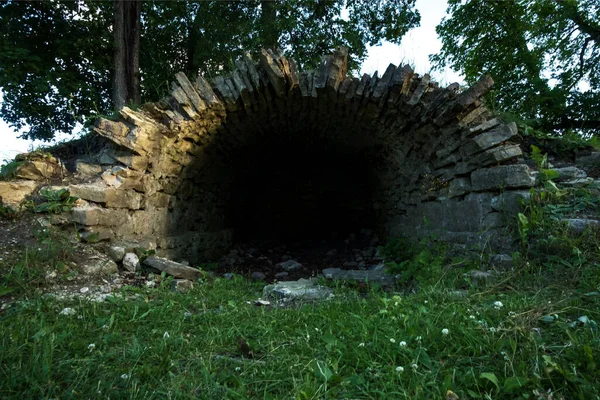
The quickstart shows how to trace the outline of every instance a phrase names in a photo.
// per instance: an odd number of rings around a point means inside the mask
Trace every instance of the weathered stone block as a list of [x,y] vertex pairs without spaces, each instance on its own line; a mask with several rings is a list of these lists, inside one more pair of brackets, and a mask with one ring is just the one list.
[[77,160],[75,163],[75,169],[76,174],[85,179],[89,179],[95,176],[99,176],[102,172],[102,168],[100,165],[91,163],[81,160]]
[[493,129],[480,134],[464,144],[461,150],[464,156],[469,156],[488,149],[501,143],[509,139],[517,134],[517,128],[515,122],[504,125],[501,125]]
[[71,220],[79,224],[87,226],[93,226],[97,225],[104,226],[119,226],[127,222],[128,218],[128,214],[126,210],[108,209],[92,206],[76,208],[71,211]]
[[557,183],[558,182],[581,179],[585,179],[587,176],[586,172],[576,167],[572,166],[567,167],[559,168],[552,169],[557,173],[558,173],[558,177],[554,179]]
[[163,193],[156,193],[150,196],[146,196],[143,203],[143,207],[146,209],[153,208],[168,208],[172,199],[174,197]]
[[497,196],[492,199],[491,205],[494,210],[509,213],[516,214],[522,210],[522,204],[528,200],[531,195],[530,191],[506,191]]
[[469,178],[455,178],[450,182],[448,192],[448,197],[450,198],[460,196],[467,193],[471,191],[471,183]]
[[142,263],[174,277],[196,281],[197,279],[206,277],[206,273],[202,271],[167,259],[156,257],[147,257]]
[[106,193],[106,206],[113,208],[125,208],[133,210],[137,210],[141,208],[143,195],[132,190],[109,189]]
[[31,195],[36,189],[38,183],[32,180],[27,180],[25,181],[0,181],[0,203],[14,208],[18,207],[23,202],[27,196]]
[[83,184],[71,185],[67,187],[67,188],[72,196],[77,197],[84,200],[91,201],[97,203],[106,203],[107,193],[108,187],[100,184],[89,183],[91,184]]
[[523,164],[517,164],[515,165],[506,165],[476,170],[471,175],[471,182],[474,191],[495,190],[506,188],[522,188],[535,186],[536,180],[528,166]]
[[576,159],[576,165],[581,166],[600,166],[600,152],[592,152],[591,154],[583,156],[578,156]]

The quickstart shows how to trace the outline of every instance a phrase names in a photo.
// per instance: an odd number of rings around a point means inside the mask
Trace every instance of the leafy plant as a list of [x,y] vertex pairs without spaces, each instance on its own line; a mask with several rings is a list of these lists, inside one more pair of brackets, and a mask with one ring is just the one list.
[[381,249],[387,260],[386,267],[389,273],[394,274],[400,274],[400,283],[410,283],[415,281],[421,285],[436,283],[443,274],[442,268],[446,259],[446,248],[440,243],[433,243],[432,238],[425,238],[415,244],[406,238],[395,238],[391,240]]
[[0,218],[9,219],[14,219],[16,215],[17,212],[11,207],[7,205],[3,205],[0,201]]
[[40,190],[40,196],[46,201],[34,207],[34,211],[37,213],[58,213],[72,210],[74,204],[79,198],[71,196],[69,191],[66,189],[53,190],[44,188]]
[[18,161],[14,160],[9,162],[8,162],[3,165],[0,166],[0,180],[9,180],[14,178],[15,176],[16,171],[19,166],[23,164],[23,161]]

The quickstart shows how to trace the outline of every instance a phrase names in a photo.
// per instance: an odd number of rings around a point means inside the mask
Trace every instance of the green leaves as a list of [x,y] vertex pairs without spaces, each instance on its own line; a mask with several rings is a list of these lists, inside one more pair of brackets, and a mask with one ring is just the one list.
[[38,213],[58,213],[72,210],[74,203],[79,199],[76,197],[72,197],[67,189],[61,189],[56,191],[45,188],[40,190],[40,196],[46,200],[46,201],[34,207],[34,211]]
[[443,43],[440,53],[430,57],[436,69],[449,67],[464,72],[467,82],[472,83],[484,73],[490,74],[496,83],[496,91],[486,99],[503,111],[518,115],[522,119],[529,120],[535,127],[551,132],[567,132],[571,130],[600,133],[600,110],[592,105],[600,100],[600,47],[598,41],[600,29],[600,9],[597,0],[565,1],[527,0],[499,1],[471,1],[449,0],[447,10],[449,14],[436,29]]

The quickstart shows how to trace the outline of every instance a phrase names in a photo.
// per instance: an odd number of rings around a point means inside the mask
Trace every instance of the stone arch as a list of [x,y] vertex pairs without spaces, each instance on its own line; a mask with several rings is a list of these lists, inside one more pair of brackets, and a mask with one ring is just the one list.
[[[101,177],[86,178],[97,182],[71,185],[72,193],[88,202],[72,211],[72,219],[82,227],[83,233],[121,241],[154,242],[162,254],[195,262],[212,257],[229,246],[237,223],[242,231],[252,225],[235,213],[254,211],[239,199],[248,195],[257,204],[268,198],[251,192],[252,184],[265,176],[271,186],[286,192],[279,201],[274,193],[273,205],[263,207],[264,213],[282,211],[293,231],[306,222],[323,220],[339,204],[341,222],[344,215],[358,224],[372,224],[385,235],[419,236],[433,232],[443,239],[464,242],[506,237],[502,233],[507,224],[501,209],[514,210],[516,199],[537,182],[534,175],[523,162],[520,147],[510,141],[517,133],[515,123],[506,124],[491,115],[480,100],[493,84],[492,78],[483,77],[473,86],[462,92],[456,83],[444,88],[431,81],[429,75],[419,76],[408,66],[389,66],[381,77],[377,73],[356,78],[347,76],[347,48],[338,48],[333,54],[324,56],[317,70],[299,72],[294,61],[276,51],[262,50],[257,63],[246,53],[231,74],[208,81],[201,75],[191,82],[183,73],[177,74],[169,96],[135,110],[124,106],[117,120],[99,118],[93,130],[114,144],[100,155],[104,165]],[[313,199],[289,206],[294,190]],[[268,157],[273,157],[273,171],[268,168]],[[342,204],[346,197],[358,204]],[[269,229],[285,231],[285,225]],[[298,182],[309,186],[294,188]],[[285,173],[294,178],[286,182]],[[266,218],[272,226],[277,220]],[[502,248],[502,240],[494,240]]]

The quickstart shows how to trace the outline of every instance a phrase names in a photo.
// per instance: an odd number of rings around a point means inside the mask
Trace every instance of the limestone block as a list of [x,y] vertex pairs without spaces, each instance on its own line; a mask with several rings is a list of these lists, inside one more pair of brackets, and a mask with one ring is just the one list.
[[471,181],[474,191],[495,190],[499,190],[507,188],[517,188],[532,187],[536,185],[536,180],[528,166],[523,164],[516,164],[514,165],[505,165],[476,170],[471,175]]
[[28,180],[44,180],[56,175],[64,174],[67,170],[53,158],[46,160],[25,160],[15,169],[15,177]]
[[95,206],[88,206],[86,207],[76,208],[71,211],[71,219],[72,221],[85,226],[95,226],[97,225],[110,227],[113,226],[119,226],[123,224],[126,224],[129,218],[127,211],[122,209],[107,209]]
[[75,173],[79,176],[83,178],[89,179],[95,176],[99,176],[102,172],[102,168],[100,165],[91,163],[81,160],[76,160],[75,165]]
[[137,211],[132,214],[130,226],[128,228],[128,232],[138,235],[150,235],[152,232],[151,219],[151,213],[148,211]]
[[97,203],[106,203],[107,189],[109,188],[104,185],[93,183],[89,184],[83,184],[71,185],[67,187],[72,196],[77,197],[84,200],[91,201]]
[[558,173],[558,177],[553,180],[558,182],[574,180],[581,179],[585,179],[587,176],[586,172],[583,170],[573,166],[568,166],[566,167],[553,169],[554,172]]
[[476,157],[475,163],[481,166],[487,166],[487,165],[500,163],[514,159],[523,155],[522,151],[519,145],[504,145],[502,146],[496,147],[485,151]]
[[150,196],[146,196],[143,203],[143,208],[147,209],[152,208],[168,208],[171,203],[173,196],[168,195],[163,193],[156,193]]
[[0,181],[0,204],[6,205],[15,208],[19,206],[25,199],[25,198],[33,193],[37,187],[37,182],[30,180],[24,181]]
[[600,166],[600,152],[592,152],[591,154],[583,156],[577,156],[576,161],[576,165],[581,166]]
[[501,143],[511,138],[517,134],[517,127],[514,122],[505,125],[501,125],[495,128],[480,134],[476,136],[463,145],[462,150],[464,157],[469,156],[488,149]]
[[491,200],[491,205],[494,210],[499,211],[515,214],[522,210],[522,204],[530,198],[531,194],[529,191],[506,191],[495,197]]
[[126,254],[125,254],[122,261],[124,269],[130,272],[135,272],[141,269],[141,266],[140,261],[138,257],[135,253],[128,253]]
[[116,263],[105,255],[92,249],[88,249],[88,252],[84,258],[79,265],[82,273],[86,275],[104,275],[116,273],[118,272],[118,268]]
[[125,254],[126,249],[122,246],[114,245],[113,246],[109,246],[106,250],[107,255],[114,261],[116,262],[120,262],[123,258]]
[[112,188],[107,190],[106,195],[106,206],[113,208],[125,208],[133,210],[137,210],[141,208],[143,196],[139,193],[132,190],[111,189]]
[[202,271],[167,259],[156,257],[147,257],[142,263],[174,277],[195,281],[200,278],[204,278],[207,274]]
[[449,198],[460,196],[471,191],[471,183],[469,178],[455,178],[450,182],[448,192],[448,196]]
[[91,184],[86,184],[70,185],[68,188],[72,196],[78,197],[82,199],[98,203],[106,204],[107,207],[114,208],[126,208],[136,210],[141,208],[143,196],[141,194],[131,190],[117,189],[97,183],[93,183]]

